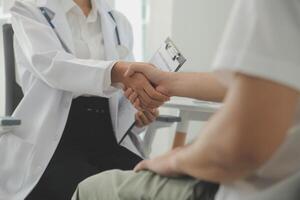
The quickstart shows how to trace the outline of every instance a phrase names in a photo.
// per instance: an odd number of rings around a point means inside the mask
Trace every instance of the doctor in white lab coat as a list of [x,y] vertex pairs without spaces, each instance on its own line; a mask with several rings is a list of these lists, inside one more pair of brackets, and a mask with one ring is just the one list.
[[[64,200],[71,197],[77,184],[86,177],[111,168],[130,169],[141,159],[133,143],[129,138],[124,139],[123,148],[117,144],[133,122],[137,120],[140,127],[154,120],[156,112],[147,112],[136,115],[136,111],[123,95],[122,91],[111,85],[115,83],[120,83],[129,88],[140,88],[140,96],[148,106],[157,107],[165,101],[167,97],[155,91],[142,74],[132,78],[125,78],[123,74],[132,63],[127,61],[133,60],[132,50],[133,40],[131,26],[125,17],[117,11],[111,9],[104,0],[81,1],[63,0],[40,0],[37,4],[20,1],[16,2],[11,10],[13,27],[15,34],[15,49],[18,80],[24,92],[24,97],[14,113],[14,117],[22,119],[22,125],[12,133],[1,136],[0,141],[0,200],[21,199],[46,199]],[[46,8],[52,23],[62,41],[57,36],[38,7]],[[79,3],[91,2],[90,10],[85,6],[79,7]],[[63,47],[62,42],[69,48],[69,54]],[[138,133],[138,128],[132,132]],[[119,31],[116,35],[116,26]]]

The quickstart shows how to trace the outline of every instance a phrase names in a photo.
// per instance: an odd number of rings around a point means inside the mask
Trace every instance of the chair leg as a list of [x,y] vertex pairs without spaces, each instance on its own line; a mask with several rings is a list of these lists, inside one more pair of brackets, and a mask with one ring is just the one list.
[[174,149],[181,146],[185,145],[186,139],[186,135],[188,135],[184,132],[180,132],[178,130],[175,134],[175,136],[173,142],[172,149]]

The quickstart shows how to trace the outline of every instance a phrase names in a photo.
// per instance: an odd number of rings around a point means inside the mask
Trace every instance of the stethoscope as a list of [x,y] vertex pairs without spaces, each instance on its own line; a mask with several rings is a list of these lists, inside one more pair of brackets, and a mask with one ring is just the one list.
[[[121,43],[121,41],[118,27],[116,24],[115,30],[116,38],[117,38],[117,42],[118,46],[122,46]],[[114,22],[117,24],[116,21],[115,17],[113,16],[112,11],[109,11],[108,13]]]
[[[49,9],[44,7],[40,7],[39,9],[55,33],[65,51],[69,53],[71,53],[71,51],[67,46],[63,40],[60,36],[52,22],[52,20],[55,14],[50,10]],[[119,31],[116,20],[112,13],[112,11],[109,11],[108,13],[116,25],[115,29],[115,33],[117,42],[117,46],[116,47],[120,58],[125,58],[129,53],[129,52],[128,48],[123,45],[122,45]]]

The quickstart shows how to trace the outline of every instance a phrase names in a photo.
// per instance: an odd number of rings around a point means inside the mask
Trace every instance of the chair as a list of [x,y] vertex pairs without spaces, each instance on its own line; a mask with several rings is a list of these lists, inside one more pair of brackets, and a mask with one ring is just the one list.
[[160,115],[156,120],[155,122],[150,125],[149,126],[146,132],[142,138],[141,138],[135,134],[131,134],[129,135],[138,150],[144,158],[149,158],[152,151],[152,145],[155,138],[156,133],[158,129],[171,127],[174,123],[181,122],[181,118],[176,116],[164,115]]
[[14,33],[11,24],[4,24],[2,28],[3,28],[3,44],[4,52],[5,74],[5,115],[10,116],[13,112],[23,97],[23,93],[21,87],[17,84],[15,76],[15,60],[13,42]]

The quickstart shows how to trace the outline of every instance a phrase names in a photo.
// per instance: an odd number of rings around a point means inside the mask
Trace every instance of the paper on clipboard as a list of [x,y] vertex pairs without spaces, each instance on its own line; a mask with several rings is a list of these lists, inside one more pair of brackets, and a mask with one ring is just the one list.
[[150,60],[150,63],[157,67],[158,68],[164,71],[175,72],[179,70],[183,65],[186,61],[186,59],[175,45],[173,41],[169,38],[167,38],[163,44],[157,51]]

